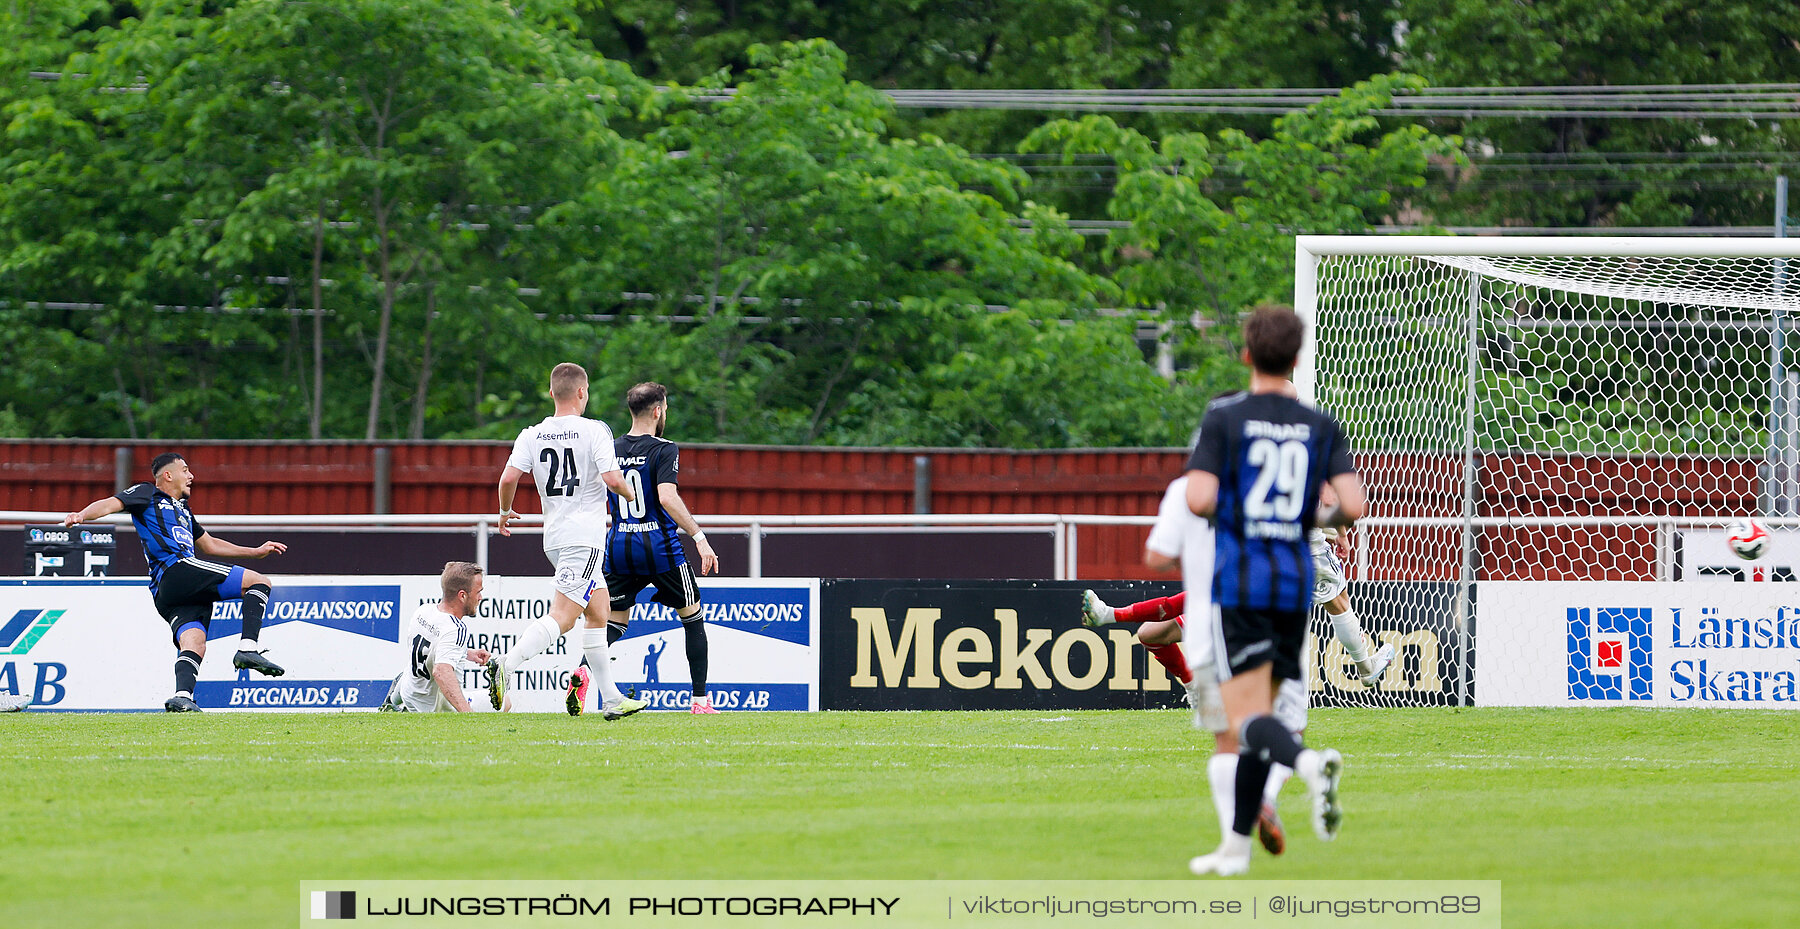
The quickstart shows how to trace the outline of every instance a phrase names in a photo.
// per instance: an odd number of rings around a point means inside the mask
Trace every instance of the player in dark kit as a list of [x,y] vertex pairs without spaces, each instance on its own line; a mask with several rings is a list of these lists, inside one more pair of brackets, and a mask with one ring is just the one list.
[[242,636],[232,665],[271,676],[282,676],[284,668],[267,659],[257,644],[272,585],[268,577],[241,567],[204,560],[197,555],[258,559],[287,551],[284,543],[268,541],[253,549],[212,537],[195,519],[186,502],[195,477],[182,455],[164,452],[152,461],[152,482],[137,484],[114,496],[102,498],[64,517],[63,525],[70,526],[123,511],[130,513],[149,564],[151,590],[156,608],[169,624],[179,653],[175,663],[176,692],[163,706],[168,712],[200,711],[193,697],[214,602],[242,599]]
[[662,437],[667,422],[667,389],[656,383],[641,383],[628,390],[625,401],[632,416],[631,430],[615,440],[615,452],[626,480],[636,494],[636,501],[624,501],[616,494],[608,495],[612,522],[605,561],[605,580],[612,599],[608,638],[615,641],[624,633],[632,604],[643,587],[655,585],[655,600],[673,609],[682,622],[692,682],[692,714],[715,713],[705,686],[708,667],[707,640],[698,589],[676,530],[686,531],[694,542],[703,575],[717,572],[718,558],[678,493],[679,454],[677,445]]
[[[1311,751],[1272,714],[1274,695],[1281,680],[1304,680],[1301,659],[1314,584],[1314,569],[1307,534],[1315,526],[1347,526],[1364,513],[1366,496],[1339,426],[1329,415],[1297,401],[1290,378],[1304,338],[1304,324],[1289,307],[1262,306],[1244,322],[1245,360],[1253,366],[1250,392],[1218,399],[1208,405],[1188,467],[1187,503],[1194,514],[1214,519],[1215,531],[1213,639],[1223,701],[1240,746],[1233,827],[1216,851],[1189,861],[1192,873],[1242,874],[1249,867],[1251,831],[1256,824],[1271,763],[1287,764],[1307,783],[1313,802],[1314,829],[1321,839],[1333,839],[1343,818],[1337,791],[1343,761],[1336,750]],[[1321,486],[1328,483],[1337,497],[1337,505],[1320,510]]]

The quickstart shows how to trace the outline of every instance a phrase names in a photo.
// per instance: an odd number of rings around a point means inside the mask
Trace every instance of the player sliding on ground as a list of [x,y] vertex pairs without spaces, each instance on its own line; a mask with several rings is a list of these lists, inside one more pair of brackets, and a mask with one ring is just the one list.
[[149,564],[151,593],[157,610],[168,623],[178,652],[174,667],[177,692],[163,704],[168,712],[200,711],[194,693],[215,602],[242,599],[242,631],[233,666],[271,676],[282,676],[284,668],[267,659],[259,645],[259,634],[272,589],[270,579],[256,571],[206,560],[198,556],[259,559],[288,550],[285,544],[270,540],[253,549],[215,538],[195,519],[187,504],[195,476],[182,456],[172,452],[158,455],[152,462],[152,482],[136,484],[116,495],[99,499],[62,519],[67,527],[123,511],[129,511]]
[[[1312,800],[1314,829],[1321,839],[1334,839],[1343,818],[1338,792],[1343,760],[1336,750],[1308,750],[1273,711],[1281,681],[1303,680],[1300,660],[1315,581],[1306,535],[1315,526],[1348,526],[1363,514],[1367,501],[1340,428],[1330,416],[1294,400],[1290,378],[1304,338],[1304,325],[1289,307],[1262,306],[1244,324],[1245,360],[1253,366],[1249,393],[1213,401],[1208,407],[1188,466],[1186,496],[1190,511],[1215,523],[1213,654],[1223,677],[1220,688],[1229,723],[1240,739],[1232,828],[1215,851],[1189,861],[1193,874],[1235,875],[1248,871],[1251,832],[1260,813],[1271,764],[1286,764],[1306,782]],[[1320,487],[1327,482],[1336,494],[1336,506],[1320,506]]]
[[440,577],[441,601],[420,605],[411,618],[401,642],[406,651],[406,668],[395,681],[382,710],[420,712],[470,712],[472,708],[463,691],[460,673],[466,661],[480,667],[492,657],[486,650],[467,647],[468,637],[464,620],[475,613],[482,599],[483,569],[475,563],[455,561],[446,563]]
[[509,676],[573,628],[577,617],[585,617],[581,643],[594,680],[599,684],[603,717],[611,721],[643,710],[647,702],[627,698],[612,680],[606,628],[609,619],[608,598],[602,572],[608,488],[628,502],[637,498],[624,479],[615,456],[613,436],[607,424],[584,417],[589,398],[587,373],[578,364],[562,363],[551,372],[550,390],[555,406],[553,415],[520,433],[499,483],[499,533],[510,536],[510,523],[520,517],[511,509],[521,477],[532,474],[544,509],[544,551],[556,570],[550,614],[530,623],[504,657],[487,660],[489,696],[495,710],[508,709],[505,691]]

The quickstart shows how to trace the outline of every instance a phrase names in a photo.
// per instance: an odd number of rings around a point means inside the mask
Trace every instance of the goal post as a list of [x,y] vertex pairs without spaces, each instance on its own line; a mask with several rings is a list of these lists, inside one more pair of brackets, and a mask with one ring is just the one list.
[[[1412,705],[1637,701],[1772,705],[1792,691],[1800,653],[1800,625],[1778,601],[1800,562],[1800,384],[1787,334],[1800,309],[1800,240],[1646,237],[1298,236],[1294,304],[1311,332],[1294,377],[1302,398],[1332,413],[1344,427],[1369,491],[1369,515],[1353,534],[1351,601],[1373,637],[1400,649],[1403,659],[1370,691],[1346,676],[1347,661],[1320,618],[1314,623],[1320,703]],[[1763,517],[1777,537],[1770,554],[1751,564],[1729,557],[1719,527],[1744,514]],[[1768,646],[1759,650],[1725,633],[1703,641],[1688,635],[1700,618],[1718,621]],[[1720,579],[1772,582],[1736,588],[1718,586]]]

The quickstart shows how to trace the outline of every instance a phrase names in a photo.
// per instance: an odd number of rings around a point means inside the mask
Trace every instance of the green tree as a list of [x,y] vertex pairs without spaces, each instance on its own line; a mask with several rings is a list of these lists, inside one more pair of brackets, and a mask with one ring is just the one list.
[[[186,48],[149,40],[148,48],[178,48],[179,61],[153,81],[165,118],[190,130],[174,140],[182,150],[150,154],[220,169],[197,185],[215,196],[195,199],[197,242],[176,252],[187,261],[222,261],[237,270],[269,261],[296,268],[295,250],[311,227],[314,275],[324,272],[321,237],[330,239],[333,270],[353,282],[336,308],[342,324],[370,353],[364,438],[397,432],[400,405],[385,396],[396,359],[415,369],[408,434],[422,437],[433,369],[446,350],[442,337],[471,334],[437,322],[448,311],[469,306],[472,289],[490,310],[522,312],[507,259],[518,226],[536,212],[570,197],[610,160],[619,140],[607,125],[623,96],[640,91],[624,71],[574,51],[559,33],[533,29],[491,3],[345,0],[337,3],[240,5],[215,20]],[[410,345],[396,343],[397,328],[409,334]]]
[[[601,366],[645,371],[635,353],[645,351],[705,403],[709,429],[695,437],[735,441],[798,442],[851,438],[886,412],[866,402],[873,396],[894,396],[921,371],[979,340],[991,307],[1034,307],[1034,316],[1086,318],[1106,283],[1081,272],[1064,255],[1075,245],[1059,217],[1022,199],[1023,175],[1008,165],[977,159],[932,137],[895,141],[885,133],[892,107],[879,92],[845,79],[843,54],[823,41],[751,50],[753,66],[727,101],[676,106],[642,146],[629,148],[620,170],[581,201],[555,211],[550,219],[564,229],[584,232],[564,239],[569,250],[590,243],[561,275],[566,286],[602,280],[650,297],[634,308],[661,316],[653,339],[641,329]],[[1035,220],[1028,230],[1015,223],[1026,214]]]
[[1047,123],[1024,142],[1025,152],[1054,152],[1070,163],[1080,156],[1106,154],[1118,165],[1119,178],[1107,207],[1110,216],[1129,224],[1110,233],[1101,261],[1132,304],[1155,308],[1187,363],[1213,369],[1236,364],[1239,314],[1259,301],[1292,301],[1294,233],[1360,233],[1395,213],[1424,181],[1434,159],[1454,159],[1458,142],[1411,125],[1384,129],[1372,112],[1383,107],[1397,88],[1421,86],[1415,77],[1383,76],[1277,120],[1269,138],[1255,139],[1236,129],[1216,134],[1174,133],[1155,141],[1102,115]]
[[[1463,136],[1498,154],[1436,206],[1446,223],[1599,226],[1765,224],[1770,221],[1770,160],[1794,164],[1790,134],[1783,122],[1728,119],[1624,119],[1565,117],[1472,119],[1459,125]],[[1744,0],[1655,0],[1626,4],[1555,0],[1525,4],[1495,4],[1466,0],[1449,3],[1408,0],[1399,5],[1408,30],[1403,48],[1406,67],[1438,86],[1725,84],[1792,81],[1800,24],[1788,6]]]

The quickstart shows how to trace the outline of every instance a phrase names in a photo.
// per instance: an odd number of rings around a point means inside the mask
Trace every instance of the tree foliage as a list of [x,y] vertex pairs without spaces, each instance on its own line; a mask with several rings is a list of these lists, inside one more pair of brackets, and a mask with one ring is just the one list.
[[[1377,114],[1392,96],[1438,84],[1778,81],[1796,28],[1778,9],[1732,0],[1699,8],[1668,0],[1621,8],[1566,0],[1518,7],[1402,0],[923,2],[484,0],[14,0],[0,35],[0,153],[0,434],[89,436],[427,438],[507,435],[542,413],[544,372],[559,360],[587,363],[608,417],[626,385],[656,378],[676,391],[676,427],[684,439],[751,442],[1030,446],[1181,443],[1203,398],[1244,379],[1235,341],[1243,309],[1290,293],[1293,233],[1358,231],[1403,215],[1441,221],[1622,224],[1743,221],[1766,203],[1693,183],[1683,169],[1605,168],[1603,185],[1524,185],[1469,152],[1615,153],[1785,149],[1780,123],[1405,121]],[[1345,87],[1318,106],[1280,116],[1086,116],[1007,111],[896,112],[879,87],[1165,87],[1172,86]],[[1072,234],[1068,215],[1120,221],[1103,240]],[[1175,372],[1159,375],[1138,336],[1154,328]]]

